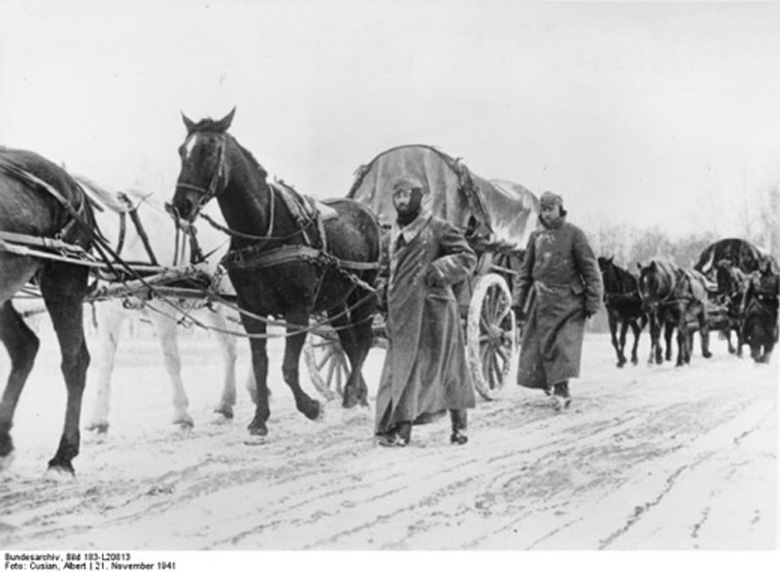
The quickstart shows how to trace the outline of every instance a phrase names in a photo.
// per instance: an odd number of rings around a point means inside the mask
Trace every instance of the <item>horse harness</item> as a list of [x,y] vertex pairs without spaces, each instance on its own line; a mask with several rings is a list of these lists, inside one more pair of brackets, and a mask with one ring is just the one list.
[[[295,262],[308,262],[323,268],[333,267],[355,284],[371,292],[376,291],[352,272],[356,271],[379,270],[379,262],[360,262],[341,259],[334,256],[327,251],[327,237],[324,227],[323,218],[313,199],[299,195],[282,181],[268,184],[270,196],[270,214],[268,227],[263,235],[249,235],[238,232],[218,224],[204,213],[200,213],[211,225],[234,237],[249,239],[256,242],[248,247],[230,251],[222,258],[221,263],[226,270],[268,268]],[[221,135],[218,156],[218,163],[207,188],[187,183],[177,182],[176,186],[193,190],[201,195],[199,202],[201,206],[214,198],[219,192],[218,186],[221,178],[226,184],[229,174],[229,166],[225,160],[226,136]],[[287,237],[273,237],[275,213],[275,199],[277,192],[295,219],[299,229]],[[267,250],[268,243],[289,240],[299,235],[303,238],[305,244],[284,244]],[[311,237],[308,231],[312,226],[316,226],[317,232]],[[319,275],[321,281],[324,272]]]
[[[60,252],[63,257],[68,256],[80,255],[85,251],[78,236],[73,236],[79,224],[86,227],[92,220],[92,214],[89,209],[90,205],[86,195],[76,197],[77,201],[75,205],[53,186],[42,179],[15,164],[0,157],[0,168],[23,184],[31,184],[43,190],[57,201],[69,215],[69,219],[53,237],[46,237],[27,235],[4,231],[0,231],[0,250],[23,256],[34,256],[57,259],[56,255],[46,256],[52,251]],[[28,248],[28,246],[41,247],[45,251],[40,251]],[[94,231],[89,228],[88,239],[93,238]]]

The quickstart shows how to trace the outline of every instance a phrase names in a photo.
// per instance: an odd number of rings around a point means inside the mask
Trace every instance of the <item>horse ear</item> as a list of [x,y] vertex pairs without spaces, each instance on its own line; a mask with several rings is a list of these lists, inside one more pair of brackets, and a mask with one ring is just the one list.
[[223,118],[218,122],[218,130],[224,133],[230,128],[234,115],[236,111],[235,105],[232,110]]
[[614,255],[613,255],[608,258],[607,257],[607,262],[611,264],[612,264],[614,259]]
[[190,133],[195,124],[192,120],[191,120],[182,112],[181,114],[188,133]]

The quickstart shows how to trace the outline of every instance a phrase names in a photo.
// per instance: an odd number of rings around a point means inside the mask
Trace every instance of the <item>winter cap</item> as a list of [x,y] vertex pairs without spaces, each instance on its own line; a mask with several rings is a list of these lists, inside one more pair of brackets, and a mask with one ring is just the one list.
[[549,191],[545,191],[540,198],[540,206],[541,208],[558,206],[563,208],[563,200],[561,196]]

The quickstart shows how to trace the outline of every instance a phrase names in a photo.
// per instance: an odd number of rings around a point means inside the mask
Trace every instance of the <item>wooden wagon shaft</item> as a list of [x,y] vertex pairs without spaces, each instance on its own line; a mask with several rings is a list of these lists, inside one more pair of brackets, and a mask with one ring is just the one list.
[[[87,296],[89,300],[99,300],[130,295],[149,294],[153,286],[154,291],[162,293],[162,284],[176,281],[185,278],[203,276],[203,271],[193,267],[166,269],[161,268],[161,273],[146,278],[131,280],[119,283],[113,283],[99,286]],[[207,298],[203,291],[198,291],[198,298]],[[194,292],[195,290],[176,288],[176,290]],[[170,287],[169,292],[175,289]]]
[[4,231],[0,231],[0,240],[5,244],[19,244],[36,246],[40,246],[47,249],[70,252],[78,254],[84,254],[85,252],[81,246],[75,245],[55,238],[34,236]]

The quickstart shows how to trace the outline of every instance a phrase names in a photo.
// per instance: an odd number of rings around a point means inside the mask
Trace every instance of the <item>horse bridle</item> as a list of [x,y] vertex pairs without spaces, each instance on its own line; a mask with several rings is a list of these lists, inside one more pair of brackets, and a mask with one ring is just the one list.
[[[218,186],[220,178],[227,184],[229,168],[225,160],[226,135],[219,135],[220,143],[217,167],[213,174],[208,188],[206,188],[188,183],[176,182],[176,188],[182,188],[191,190],[196,192],[201,195],[198,204],[199,209],[217,195],[219,191]],[[197,133],[189,135],[191,137],[197,135]]]

